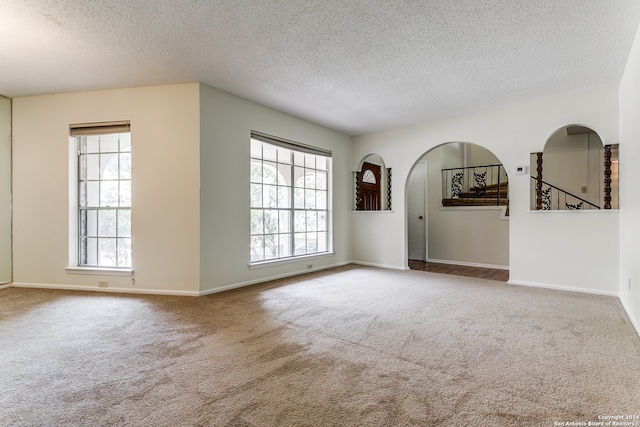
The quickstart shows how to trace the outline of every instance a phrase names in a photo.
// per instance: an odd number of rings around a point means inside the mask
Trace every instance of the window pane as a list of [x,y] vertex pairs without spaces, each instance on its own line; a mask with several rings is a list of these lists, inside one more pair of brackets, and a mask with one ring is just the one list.
[[81,245],[81,255],[83,258],[83,264],[89,265],[93,266],[98,265],[98,260],[97,256],[98,250],[97,251],[98,239],[96,238],[83,238],[80,243]]
[[316,209],[321,209],[323,210],[327,208],[327,192],[325,191],[320,190],[316,191]]
[[264,259],[274,259],[278,257],[278,234],[269,234],[271,235],[266,235],[264,240],[265,244],[265,255]]
[[305,188],[314,189],[316,188],[316,186],[315,171],[306,171],[305,174],[304,184]]
[[279,210],[266,210],[264,216],[265,230],[265,234],[271,234],[278,233]]
[[296,152],[294,152],[294,164],[298,166],[304,166],[304,153]]
[[276,165],[276,163],[268,162],[263,162],[263,182],[266,184],[276,184],[278,180]]
[[[80,206],[99,207],[99,192],[100,186],[98,181],[91,182],[86,182],[86,193],[85,197],[86,203]],[[81,204],[82,202],[82,191],[81,189]]]
[[87,225],[86,232],[86,236],[92,237],[96,237],[98,234],[98,211],[94,210],[88,210],[86,211]]
[[251,211],[251,234],[254,235],[260,234],[264,234],[264,225],[263,210],[253,209]]
[[289,257],[292,255],[291,252],[291,239],[292,235],[290,234],[280,234],[279,237],[279,251],[280,257]]
[[116,210],[100,210],[98,213],[98,236],[103,237],[116,237]]
[[294,214],[294,231],[298,232],[302,232],[306,231],[306,212],[304,211],[295,211]]
[[100,159],[102,170],[101,179],[119,179],[119,171],[118,158],[118,154],[101,154]]
[[252,161],[251,163],[250,176],[250,182],[255,183],[262,183],[263,181],[262,177],[263,173],[262,164],[261,162],[256,162]]
[[285,185],[290,186],[290,185],[292,166],[287,164],[278,164],[278,184],[281,185]]
[[290,164],[291,164],[291,150],[285,148],[279,147],[278,146],[277,151],[278,156],[277,160],[279,163]]
[[250,157],[258,159],[262,158],[262,142],[254,139],[251,139],[250,146]]
[[95,154],[85,156],[86,160],[86,177],[80,179],[95,180],[101,179],[100,178],[99,155]]
[[294,236],[294,255],[302,255],[306,254],[306,233],[295,233]]
[[263,185],[263,207],[276,208],[278,205],[277,187],[274,185]]
[[316,190],[309,189],[305,189],[305,208],[308,209],[315,209],[316,207]]
[[86,153],[98,153],[99,151],[99,138],[98,134],[93,136],[87,136],[86,139]]
[[328,234],[325,232],[319,232],[318,235],[318,252],[327,252],[328,250],[327,244]]
[[264,260],[264,236],[251,236],[251,261],[259,261]]
[[261,184],[251,184],[251,202],[250,206],[253,207],[262,207],[263,203],[262,200],[262,193],[263,189]]
[[306,214],[306,223],[307,231],[316,231],[317,229],[317,215],[316,211],[307,211]]
[[308,168],[314,168],[315,170],[316,164],[316,156],[312,154],[305,154],[305,166]]
[[280,186],[279,186],[277,192],[278,190],[278,207],[281,208],[290,208],[290,187]]
[[117,239],[117,267],[132,267],[132,258],[131,241],[130,237],[125,239]]
[[304,192],[305,190],[301,188],[295,188],[294,191],[294,208],[299,209],[304,209]]
[[120,206],[123,207],[131,207],[131,181],[120,181]]
[[316,168],[319,170],[327,170],[327,158],[323,156],[317,156],[316,159]]
[[327,172],[317,171],[316,174],[316,188],[322,190],[326,190],[327,188]]
[[100,135],[100,152],[105,153],[114,153],[118,151],[118,146],[119,134],[110,134],[106,135]]
[[131,211],[122,209],[117,211],[118,224],[117,235],[119,237],[131,237]]
[[327,221],[326,212],[322,211],[319,211],[318,214],[317,219],[318,217],[317,226],[317,230],[320,231],[327,231]]
[[282,233],[289,233],[292,231],[291,228],[291,220],[290,211],[286,210],[288,211],[280,211],[279,214],[279,232]]
[[294,167],[294,186],[300,188],[304,188],[304,172],[305,172],[304,168],[295,166],[297,167]]
[[98,258],[100,266],[112,267],[116,266],[116,238],[99,238],[98,241]]
[[307,253],[315,253],[318,251],[317,246],[317,233],[313,232],[311,233],[307,233],[306,236],[306,247]]
[[131,150],[131,134],[129,133],[124,133],[119,135],[120,145],[120,151],[123,152],[130,152]]
[[273,145],[269,144],[264,144],[263,142],[263,152],[262,156],[263,160],[271,161],[275,162],[277,159],[277,147]]
[[101,181],[100,192],[100,207],[114,207],[118,206],[119,200],[118,185],[118,181]]
[[120,174],[119,178],[122,179],[131,179],[131,154],[129,153],[122,153],[124,154],[120,154]]

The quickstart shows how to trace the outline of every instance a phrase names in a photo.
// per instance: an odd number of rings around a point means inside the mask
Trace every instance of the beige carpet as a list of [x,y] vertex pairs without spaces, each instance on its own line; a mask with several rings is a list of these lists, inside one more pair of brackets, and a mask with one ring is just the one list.
[[616,298],[512,286],[499,282],[413,271],[395,271],[350,266],[200,298],[122,295],[10,288],[0,291],[0,426],[136,425],[143,426],[554,426],[554,422],[595,422],[599,415],[640,415],[640,341]]

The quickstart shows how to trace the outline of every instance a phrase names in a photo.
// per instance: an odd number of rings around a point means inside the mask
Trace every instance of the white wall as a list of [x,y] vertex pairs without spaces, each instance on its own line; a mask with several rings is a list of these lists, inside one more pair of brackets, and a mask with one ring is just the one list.
[[[20,98],[14,99],[13,147],[14,151],[14,282],[19,285],[47,285],[96,288],[99,280],[108,280],[111,289],[198,294],[200,259],[199,250],[199,84],[180,85],[86,92]],[[69,124],[112,121],[130,120],[132,132],[132,222],[134,286],[130,277],[101,276],[68,274],[65,270],[69,261]]]
[[[636,36],[626,68],[620,86],[620,193],[621,223],[620,276],[620,297],[637,329],[640,334],[640,193],[638,183],[638,165],[640,161],[640,30]],[[629,290],[629,280],[631,283]]]
[[[201,148],[200,153],[201,183],[201,210],[200,219],[201,241],[201,274],[200,289],[204,292],[214,291],[307,271],[307,265],[312,264],[314,269],[346,263],[351,260],[351,236],[349,232],[351,222],[352,196],[352,174],[350,137],[205,85],[200,85]],[[257,269],[249,269],[249,225],[250,221],[249,196],[249,138],[252,130],[280,137],[332,151],[333,187],[333,238],[335,255],[296,261]]]
[[[499,158],[509,173],[510,199],[509,263],[511,282],[589,290],[594,292],[615,293],[618,288],[618,256],[619,240],[617,212],[608,212],[598,215],[536,215],[529,212],[529,175],[513,176],[514,167],[529,164],[529,153],[542,150],[547,139],[558,129],[569,124],[582,124],[597,131],[604,143],[616,143],[619,137],[618,114],[618,88],[613,86],[555,95],[503,106],[473,114],[358,136],[353,139],[353,157],[358,160],[368,153],[376,152],[384,158],[387,167],[393,168],[394,175],[392,186],[394,213],[367,216],[367,221],[353,223],[353,258],[357,261],[405,268],[407,258],[405,200],[405,187],[408,175],[414,163],[433,147],[449,141],[467,141],[483,146]],[[576,240],[589,243],[576,246]],[[374,228],[378,233],[369,233]]]
[[455,144],[438,146],[424,157],[428,162],[428,216],[428,259],[434,261],[445,261],[456,262],[466,265],[481,265],[487,267],[509,267],[509,221],[501,219],[503,208],[484,208],[480,207],[464,208],[442,208],[442,167],[461,167],[463,163],[458,163],[460,147],[467,152],[466,162],[469,166],[501,163],[491,152],[473,144]]
[[10,282],[12,277],[11,270],[12,263],[11,254],[11,100],[0,96],[0,284]]

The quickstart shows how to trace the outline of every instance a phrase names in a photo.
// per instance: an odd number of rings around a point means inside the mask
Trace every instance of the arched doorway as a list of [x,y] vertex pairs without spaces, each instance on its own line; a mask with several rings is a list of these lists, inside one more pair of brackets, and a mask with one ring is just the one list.
[[499,159],[490,151],[478,145],[464,142],[451,142],[433,148],[415,162],[406,184],[407,216],[407,264],[408,268],[504,280],[508,280],[509,252],[508,189],[508,176]]

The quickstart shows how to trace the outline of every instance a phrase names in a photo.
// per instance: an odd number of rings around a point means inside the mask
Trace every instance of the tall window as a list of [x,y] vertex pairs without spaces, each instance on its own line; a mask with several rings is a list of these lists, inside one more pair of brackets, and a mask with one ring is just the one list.
[[251,226],[250,259],[251,263],[322,253],[330,251],[329,183],[330,177],[330,152],[277,139],[262,134],[252,133],[251,142],[251,175],[250,179],[251,209]]
[[69,130],[77,149],[77,265],[84,267],[132,268],[131,215],[131,147],[130,127],[128,123],[117,124],[74,126]]

